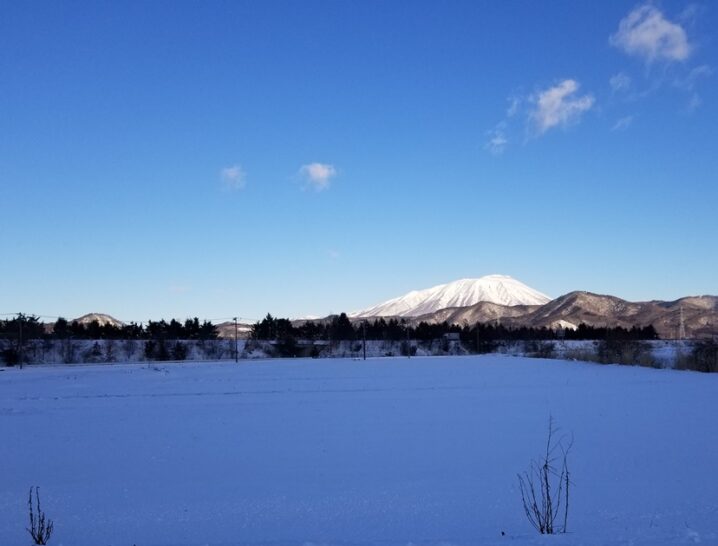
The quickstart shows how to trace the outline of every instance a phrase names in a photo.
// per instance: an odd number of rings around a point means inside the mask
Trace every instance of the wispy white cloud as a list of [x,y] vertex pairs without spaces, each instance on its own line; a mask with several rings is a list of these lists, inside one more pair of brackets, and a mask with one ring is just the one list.
[[534,106],[529,116],[535,130],[540,135],[554,127],[560,126],[565,127],[579,121],[583,113],[591,109],[595,102],[594,97],[590,94],[578,96],[579,83],[572,79],[566,79],[554,86],[539,92],[530,98]]
[[572,79],[565,79],[553,86],[539,91],[531,95],[512,94],[507,99],[508,104],[504,118],[491,129],[485,133],[487,139],[482,149],[495,156],[503,154],[509,145],[515,141],[515,137],[520,125],[525,122],[525,142],[527,136],[539,136],[554,127],[560,126],[565,127],[571,124],[579,122],[582,115],[593,107],[595,100],[592,94],[578,95],[580,84]]
[[675,86],[688,91],[692,91],[695,87],[698,81],[704,78],[710,77],[713,73],[713,69],[708,65],[704,64],[691,69],[690,72],[685,77],[677,79],[673,82]]
[[678,16],[678,19],[685,23],[689,24],[695,21],[701,13],[705,11],[705,6],[700,6],[695,3],[691,3],[686,6]]
[[300,176],[304,179],[306,186],[315,190],[316,191],[322,191],[328,189],[332,179],[336,176],[337,172],[333,165],[320,163],[317,162],[304,165],[299,169]]
[[609,43],[628,54],[641,58],[648,63],[656,61],[684,61],[690,56],[692,48],[688,41],[687,34],[682,26],[666,19],[663,13],[649,3],[636,8],[620,21],[618,31],[609,37]]
[[501,122],[493,129],[487,132],[488,140],[483,148],[493,155],[501,155],[505,150],[508,144],[508,139],[506,135],[506,122]]
[[509,100],[509,105],[506,112],[506,116],[509,118],[514,117],[518,113],[523,99],[519,96],[514,95],[514,96],[509,97],[508,102]]
[[632,82],[631,77],[621,71],[611,77],[609,81],[611,88],[614,92],[627,91],[631,86]]
[[632,125],[633,121],[633,116],[629,115],[618,119],[614,125],[611,130],[614,131],[623,131],[627,129]]
[[687,108],[688,112],[692,112],[699,108],[703,104],[703,100],[701,98],[697,93],[693,93],[688,103]]
[[704,64],[697,67],[693,68],[689,74],[689,79],[694,80],[700,77],[709,76],[713,75],[713,69],[708,65]]
[[246,174],[239,164],[235,164],[235,165],[221,169],[220,173],[220,177],[225,189],[234,191],[243,189],[246,185]]

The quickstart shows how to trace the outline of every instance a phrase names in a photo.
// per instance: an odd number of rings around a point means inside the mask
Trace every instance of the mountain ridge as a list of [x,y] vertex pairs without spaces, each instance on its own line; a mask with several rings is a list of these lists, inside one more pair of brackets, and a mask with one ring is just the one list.
[[661,338],[678,338],[682,319],[686,337],[709,337],[718,335],[718,296],[689,296],[670,301],[653,300],[642,302],[633,302],[609,295],[604,295],[583,291],[572,291],[541,306],[519,306],[513,307],[489,305],[483,302],[468,307],[444,309],[412,319],[412,323],[425,322],[432,323],[445,321],[452,324],[475,323],[499,323],[507,327],[559,328],[576,327],[582,323],[596,327],[614,327],[653,326]]

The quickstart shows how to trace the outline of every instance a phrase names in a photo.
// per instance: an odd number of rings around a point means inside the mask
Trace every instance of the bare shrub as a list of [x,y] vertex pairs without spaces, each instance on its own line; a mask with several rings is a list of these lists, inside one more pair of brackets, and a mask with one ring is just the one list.
[[597,354],[595,350],[586,348],[575,348],[573,349],[569,349],[564,352],[564,358],[568,360],[580,361],[587,362],[599,362]]
[[77,352],[77,346],[75,342],[71,339],[63,339],[62,342],[61,349],[63,362],[67,364],[74,363],[78,361]]
[[229,359],[230,358],[234,358],[235,354],[236,347],[234,339],[228,339],[223,343],[224,347],[223,354],[227,354]]
[[176,341],[171,350],[171,356],[172,360],[182,361],[187,359],[188,350],[187,345],[179,341]]
[[677,353],[675,368],[685,370],[697,371],[705,373],[718,373],[718,343],[714,340],[704,340],[695,342],[691,351],[688,355],[681,352]]
[[605,364],[642,365],[640,366],[656,367],[650,345],[639,341],[631,340],[608,339],[599,342],[597,349],[598,361]]
[[[545,454],[538,460],[533,460],[528,470],[518,476],[524,511],[530,523],[541,534],[566,533],[569,507],[569,491],[571,483],[567,457],[572,445],[572,441],[565,447],[561,438],[557,442],[554,437],[556,430],[550,416]],[[560,526],[556,526],[556,521],[562,514],[564,523]]]
[[[245,343],[242,355],[243,357],[247,357],[255,350],[260,346],[256,340],[250,338]],[[200,347],[206,357],[206,351],[203,345],[204,341],[200,341]]]
[[157,345],[156,341],[152,340],[148,340],[144,342],[144,347],[143,351],[145,360],[152,360],[156,359]]
[[127,339],[122,342],[122,346],[123,352],[127,361],[131,361],[135,357],[135,353],[137,349],[137,342],[133,339]]
[[19,364],[19,353],[15,347],[8,343],[0,346],[0,357],[7,366],[11,367]]
[[46,362],[48,354],[50,355],[54,347],[53,339],[48,338],[44,338],[41,343],[42,349],[42,362]]
[[90,348],[83,352],[83,362],[88,363],[98,363],[102,361],[103,354],[102,353],[102,348],[99,342],[96,340]]
[[36,515],[33,506],[33,487],[31,487],[29,494],[28,503],[30,526],[27,530],[32,537],[36,545],[46,545],[52,534],[54,527],[53,521],[46,518],[46,514],[41,509],[39,494],[39,487],[34,487],[35,491],[37,513]]
[[523,341],[523,351],[528,357],[549,359],[554,358],[556,353],[555,348],[555,343],[548,341],[533,340]]
[[678,347],[675,354],[673,364],[673,368],[677,370],[691,370],[691,355],[683,351],[681,347]]
[[400,343],[400,356],[415,356],[417,352],[417,347],[406,340],[405,340]]
[[115,362],[116,359],[115,354],[115,346],[116,342],[111,339],[106,341],[105,340],[104,349],[104,362],[109,363]]
[[297,357],[301,351],[299,346],[295,337],[291,335],[282,335],[277,341],[275,346],[275,352],[279,357],[284,358]]

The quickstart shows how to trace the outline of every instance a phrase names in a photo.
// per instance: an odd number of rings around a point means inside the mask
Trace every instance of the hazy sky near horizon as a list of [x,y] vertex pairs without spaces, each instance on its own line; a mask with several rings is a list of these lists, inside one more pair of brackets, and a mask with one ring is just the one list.
[[106,312],[124,321],[196,316],[204,318],[319,315],[362,308],[407,292],[467,277],[506,273],[553,297],[578,289],[640,300],[718,293],[718,55],[718,5],[710,2],[536,1],[502,1],[4,2],[0,6],[0,264],[0,312],[73,317],[92,311]]

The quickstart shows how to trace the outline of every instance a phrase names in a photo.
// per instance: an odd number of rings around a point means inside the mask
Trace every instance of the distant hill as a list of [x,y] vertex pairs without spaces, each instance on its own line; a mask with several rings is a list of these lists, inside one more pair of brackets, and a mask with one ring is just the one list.
[[100,313],[89,313],[68,322],[76,322],[80,324],[86,325],[96,321],[102,326],[109,324],[118,327],[124,326],[123,322],[109,315]]
[[[234,339],[235,335],[235,326],[233,321],[228,321],[216,325],[219,338]],[[252,324],[238,323],[237,328],[237,334],[239,339],[244,339],[248,338],[252,330]]]
[[510,306],[497,304],[489,302],[479,302],[477,304],[465,307],[451,307],[415,317],[412,317],[411,322],[417,323],[422,321],[432,323],[440,323],[445,321],[451,324],[461,324],[465,323],[473,324],[477,322],[483,323],[504,322],[508,319],[520,317],[524,316],[540,308],[540,305],[520,305]]
[[[69,322],[76,322],[87,325],[96,320],[102,327],[106,324],[111,324],[117,327],[121,327],[126,324],[108,314],[96,313],[89,313],[75,319],[70,320]],[[216,325],[218,337],[233,339],[235,335],[235,329],[234,322],[228,321]],[[239,323],[237,329],[239,339],[247,338],[251,332],[252,324]],[[53,322],[46,325],[47,332],[52,332]]]

